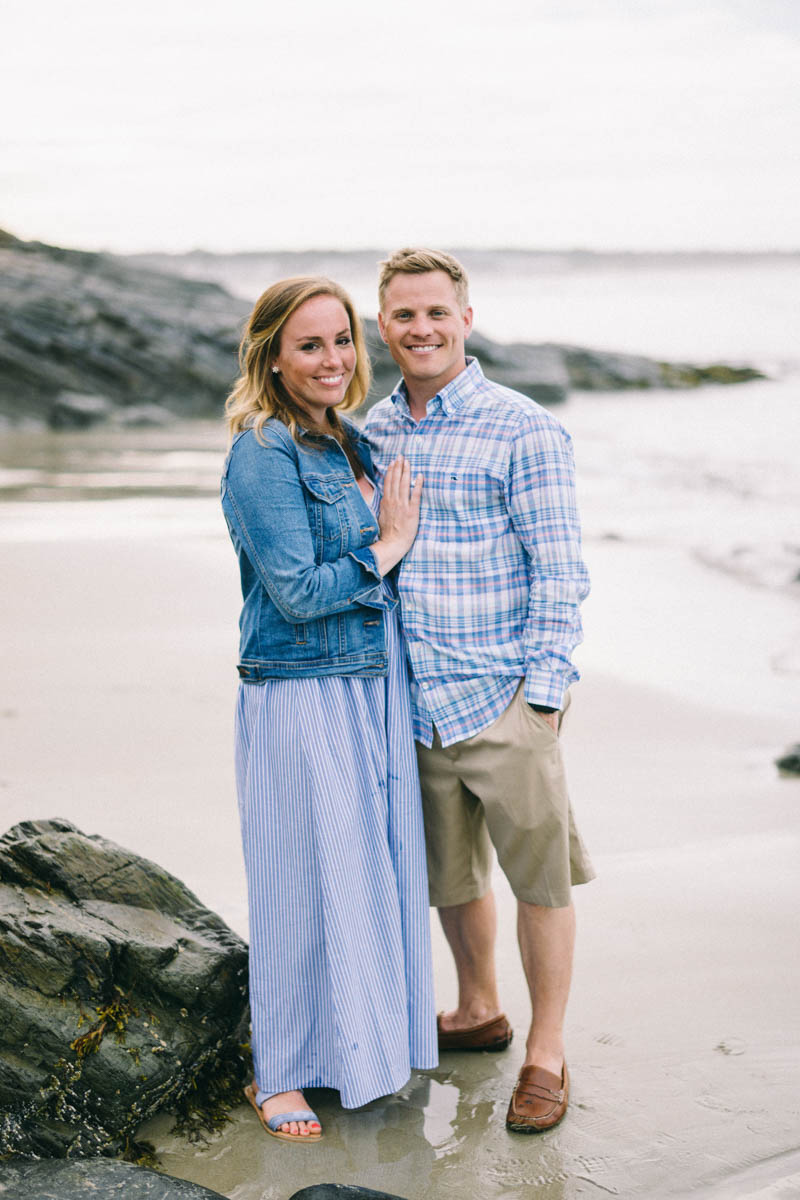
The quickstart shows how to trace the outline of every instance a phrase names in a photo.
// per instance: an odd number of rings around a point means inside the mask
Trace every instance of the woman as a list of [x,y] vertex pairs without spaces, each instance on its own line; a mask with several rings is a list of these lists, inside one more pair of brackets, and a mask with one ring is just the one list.
[[383,578],[408,550],[417,532],[422,479],[411,485],[408,464],[399,458],[387,470],[378,513],[368,443],[339,413],[361,405],[369,387],[369,364],[360,323],[346,292],[326,278],[294,278],[272,285],[256,303],[241,344],[241,375],[226,405],[232,442],[222,479],[222,504],[239,562],[244,603],[240,620],[240,688],[236,719],[236,770],[250,913],[250,988],[255,1082],[245,1091],[268,1133],[297,1142],[318,1140],[322,1127],[301,1093],[304,1086],[338,1088],[343,1106],[353,1108],[403,1087],[412,1067],[431,1068],[437,1060],[422,822],[404,657],[391,590]]

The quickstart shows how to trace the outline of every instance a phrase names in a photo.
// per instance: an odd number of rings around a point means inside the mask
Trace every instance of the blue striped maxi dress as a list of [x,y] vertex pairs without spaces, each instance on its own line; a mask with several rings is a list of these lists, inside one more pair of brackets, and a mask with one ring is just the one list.
[[236,718],[236,774],[249,899],[252,1042],[257,1088],[266,1095],[315,1085],[338,1089],[343,1107],[352,1109],[403,1087],[412,1068],[429,1069],[438,1064],[423,826],[408,693],[405,649],[394,610],[384,615],[389,664],[388,677],[328,676],[240,684]]

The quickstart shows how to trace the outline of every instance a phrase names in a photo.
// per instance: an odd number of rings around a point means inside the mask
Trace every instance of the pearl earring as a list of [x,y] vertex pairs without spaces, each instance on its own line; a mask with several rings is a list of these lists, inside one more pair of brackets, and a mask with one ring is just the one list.
[[271,369],[273,374],[277,374],[279,373],[279,369],[277,366],[273,365]]

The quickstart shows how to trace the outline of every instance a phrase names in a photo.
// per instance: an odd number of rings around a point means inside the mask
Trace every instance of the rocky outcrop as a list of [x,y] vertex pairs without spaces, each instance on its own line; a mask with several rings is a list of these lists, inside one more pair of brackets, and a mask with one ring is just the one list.
[[[728,384],[746,382],[764,378],[762,373],[750,367],[725,364],[702,365],[657,361],[642,356],[593,350],[562,344],[543,344],[535,348],[539,352],[551,352],[561,359],[570,390],[611,391],[658,388],[679,389],[693,388],[706,384]],[[515,352],[523,348],[513,346],[509,350]]]
[[[196,1184],[131,1164],[107,1159],[77,1162],[65,1160],[30,1163],[14,1163],[0,1164],[0,1194],[4,1200],[112,1200],[223,1200],[221,1194]],[[331,1184],[315,1184],[294,1193],[288,1200],[403,1200],[403,1198],[355,1185]]]
[[40,418],[58,425],[79,425],[82,418],[73,401],[69,403],[78,420],[62,420],[64,392],[82,396],[82,414],[100,419],[115,407],[159,405],[178,415],[217,415],[236,371],[236,354],[242,323],[250,306],[216,285],[142,269],[111,255],[70,250],[22,241],[0,234],[0,307],[5,315],[0,332],[0,411],[13,419]]
[[390,1194],[354,1185],[330,1184],[317,1184],[305,1188],[291,1196],[288,1200],[403,1200],[403,1198]]
[[158,866],[102,838],[83,834],[66,820],[28,821],[11,829],[0,843],[0,1155],[63,1157],[112,1155],[128,1148],[140,1123],[160,1110],[190,1102],[195,1111],[222,1095],[223,1082],[230,1081],[230,1100],[240,1101],[239,1084],[247,1066],[241,1054],[247,1027],[247,947],[179,881]]
[[777,766],[781,772],[791,775],[800,775],[800,742],[791,747],[781,756],[775,760]]
[[33,1163],[8,1163],[0,1166],[0,1194],[4,1200],[110,1200],[222,1200],[221,1194],[193,1183],[162,1174],[150,1169],[112,1160],[75,1161],[59,1160]]
[[[12,421],[39,420],[58,428],[80,428],[109,419],[124,424],[158,424],[172,416],[218,416],[237,371],[237,345],[250,305],[215,283],[150,268],[116,256],[63,249],[34,242],[26,243],[0,232],[0,306],[6,315],[0,330],[0,415]],[[499,344],[475,332],[468,343],[490,377],[547,405],[564,400],[571,389],[616,390],[628,388],[693,387],[706,382],[731,383],[762,377],[754,369],[720,364],[701,367],[555,344]],[[375,377],[368,404],[389,393],[397,382],[398,371],[380,337],[374,320],[365,323]]]

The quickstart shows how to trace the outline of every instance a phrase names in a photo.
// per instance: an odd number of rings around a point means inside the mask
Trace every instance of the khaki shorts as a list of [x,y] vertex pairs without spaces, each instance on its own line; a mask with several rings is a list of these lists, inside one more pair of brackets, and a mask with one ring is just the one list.
[[[575,824],[567,791],[558,734],[525,702],[522,682],[508,707],[490,726],[462,742],[443,748],[436,730],[432,748],[417,745],[425,824],[431,905],[442,907],[462,904],[481,897],[489,890],[492,864],[491,844],[518,900],[549,907],[564,907],[570,903],[570,886],[591,881],[595,873]],[[570,703],[568,694],[559,721],[563,720]]]

